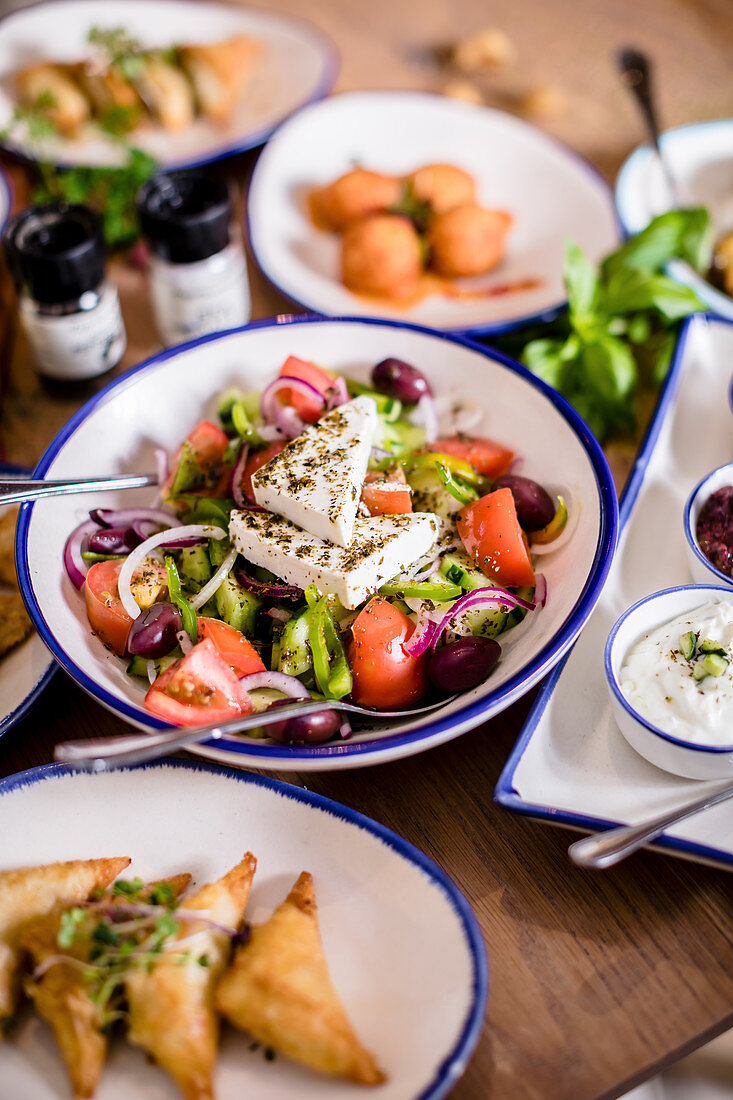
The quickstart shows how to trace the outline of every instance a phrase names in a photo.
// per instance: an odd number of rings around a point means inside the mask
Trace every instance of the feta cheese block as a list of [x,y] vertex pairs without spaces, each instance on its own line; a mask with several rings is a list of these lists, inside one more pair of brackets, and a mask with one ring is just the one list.
[[376,404],[372,397],[361,396],[339,406],[308,427],[279,454],[259,469],[251,479],[256,502],[270,511],[284,517],[313,535],[346,548],[351,544],[356,516],[373,440],[378,423]]
[[440,531],[440,519],[428,512],[356,518],[352,543],[348,548],[337,546],[297,527],[285,518],[258,512],[232,511],[229,530],[233,545],[247,561],[267,569],[286,582],[304,589],[312,582],[322,594],[335,594],[345,608],[354,609],[394,576],[407,570],[410,565],[432,549]]

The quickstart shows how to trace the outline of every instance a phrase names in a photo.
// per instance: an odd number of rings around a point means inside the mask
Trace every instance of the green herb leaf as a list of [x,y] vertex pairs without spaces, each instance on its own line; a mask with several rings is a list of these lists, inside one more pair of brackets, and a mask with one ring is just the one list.
[[130,899],[135,899],[140,898],[144,885],[141,879],[136,878],[132,880],[117,880],[114,884],[111,892],[113,897],[118,896]]
[[692,313],[707,308],[691,288],[674,281],[664,274],[650,274],[634,269],[618,269],[608,279],[603,292],[604,306],[609,314],[626,314],[655,308],[668,322],[676,321]]
[[63,948],[69,948],[73,943],[79,929],[86,922],[87,911],[79,907],[75,907],[62,913],[57,938],[58,945]]
[[643,230],[624,244],[604,261],[602,269],[604,277],[609,277],[620,269],[630,269],[652,273],[661,271],[671,260],[678,259],[687,262],[696,270],[703,271],[709,267],[712,252],[713,230],[708,211],[702,207],[669,211],[657,217]]
[[598,300],[598,278],[595,268],[580,247],[574,241],[566,240],[564,280],[568,296],[571,324],[576,328],[581,328],[594,321]]

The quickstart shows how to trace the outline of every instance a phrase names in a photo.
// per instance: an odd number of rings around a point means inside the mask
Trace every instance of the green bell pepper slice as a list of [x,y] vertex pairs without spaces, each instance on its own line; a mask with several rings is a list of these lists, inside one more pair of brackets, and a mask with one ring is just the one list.
[[171,601],[178,609],[181,615],[183,626],[193,645],[198,643],[198,625],[196,612],[187,599],[183,596],[180,578],[173,557],[165,556],[165,563],[169,596]]
[[422,582],[407,581],[403,584],[391,582],[382,586],[379,591],[381,595],[414,598],[442,602],[459,598],[463,593],[461,586],[449,580],[440,574],[435,575]]
[[332,699],[339,699],[350,693],[353,685],[352,676],[347,657],[328,605],[328,598],[320,595],[314,585],[309,585],[305,592],[308,609],[306,613],[308,624],[308,637],[313,663],[313,667],[317,685],[324,697]]

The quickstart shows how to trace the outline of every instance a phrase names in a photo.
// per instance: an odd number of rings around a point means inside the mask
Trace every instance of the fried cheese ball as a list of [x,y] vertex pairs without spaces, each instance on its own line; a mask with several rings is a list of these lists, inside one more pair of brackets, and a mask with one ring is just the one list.
[[359,168],[345,174],[326,187],[313,191],[311,198],[313,214],[317,221],[325,227],[339,231],[346,229],[351,224],[371,214],[385,210],[397,202],[401,194],[401,183],[399,179],[383,175],[379,173]]
[[410,220],[401,215],[375,214],[347,228],[342,244],[342,281],[350,289],[358,292],[395,298],[407,297],[416,291],[422,271],[422,250],[419,235]]
[[472,176],[458,167],[448,164],[434,164],[422,167],[407,177],[407,181],[417,199],[428,203],[436,214],[444,213],[460,205],[475,203],[475,182]]
[[494,268],[503,257],[506,237],[512,221],[511,216],[505,211],[485,209],[475,204],[464,204],[434,218],[429,230],[428,237],[431,250],[431,264],[438,273],[450,277],[473,276],[484,274]]

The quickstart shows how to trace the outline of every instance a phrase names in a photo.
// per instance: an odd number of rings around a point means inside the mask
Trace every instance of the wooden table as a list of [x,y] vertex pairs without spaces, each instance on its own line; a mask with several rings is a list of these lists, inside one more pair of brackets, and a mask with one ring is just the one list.
[[[605,874],[581,872],[565,856],[570,834],[511,814],[493,805],[493,786],[531,703],[530,698],[453,743],[405,761],[358,771],[285,777],[356,808],[401,833],[444,867],[466,893],[484,930],[491,968],[489,1015],[473,1060],[451,1096],[458,1100],[582,1100],[616,1096],[733,1024],[733,948],[730,875],[698,865],[646,853]],[[729,0],[584,0],[516,0],[500,17],[518,49],[516,67],[482,80],[488,103],[512,108],[536,85],[556,84],[566,95],[566,109],[542,124],[591,158],[610,177],[640,136],[637,120],[615,78],[608,55],[627,38],[654,51],[661,64],[661,102],[671,125],[728,113],[733,22]],[[435,63],[433,49],[493,20],[480,0],[371,0],[313,0],[307,9],[297,0],[278,0],[278,9],[315,18],[342,48],[343,68],[338,88],[407,87],[440,90],[450,74]],[[59,673],[34,711],[0,747],[0,775],[51,761],[53,744],[65,738],[113,733],[122,725]],[[1,423],[8,459],[32,465],[79,401],[51,396],[37,383],[22,336],[18,339]],[[115,263],[130,343],[122,370],[157,349],[142,273]],[[289,310],[289,306],[252,270],[255,318]],[[620,481],[631,457],[629,446],[614,448],[611,460]],[[245,179],[255,154],[230,162],[226,169]]]

